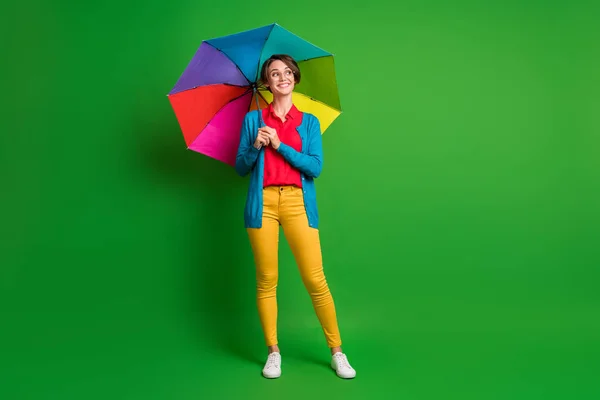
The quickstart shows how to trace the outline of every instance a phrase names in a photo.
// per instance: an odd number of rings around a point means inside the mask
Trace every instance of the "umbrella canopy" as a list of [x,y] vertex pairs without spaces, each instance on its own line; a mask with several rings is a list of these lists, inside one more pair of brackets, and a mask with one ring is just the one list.
[[335,74],[334,55],[306,41],[277,24],[272,24],[254,29],[203,41],[168,96],[188,148],[189,149],[234,166],[243,119],[248,111],[263,108],[272,101],[271,93],[257,84],[262,63],[273,54],[288,54],[296,60],[301,71],[301,82],[296,86],[291,98],[299,110],[313,114],[320,120],[322,134],[341,113],[341,108]]

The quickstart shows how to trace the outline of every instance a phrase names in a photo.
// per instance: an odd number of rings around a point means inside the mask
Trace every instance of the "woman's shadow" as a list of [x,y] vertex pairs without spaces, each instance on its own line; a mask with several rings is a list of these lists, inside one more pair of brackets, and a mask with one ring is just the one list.
[[166,112],[164,118],[156,118],[152,121],[141,119],[137,121],[135,135],[142,162],[142,169],[152,185],[169,196],[176,196],[178,206],[183,205],[186,218],[179,228],[184,232],[179,235],[188,239],[172,251],[185,252],[174,259],[186,261],[169,268],[182,268],[183,290],[180,298],[185,317],[185,326],[190,329],[190,334],[198,340],[203,349],[218,350],[257,364],[262,364],[262,338],[255,305],[255,277],[253,260],[243,223],[243,209],[248,181],[239,176],[231,166],[187,149],[181,132],[173,115]]

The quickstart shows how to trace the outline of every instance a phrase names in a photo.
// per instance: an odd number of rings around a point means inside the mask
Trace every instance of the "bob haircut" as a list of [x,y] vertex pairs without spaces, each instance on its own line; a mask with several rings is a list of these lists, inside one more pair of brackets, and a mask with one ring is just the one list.
[[295,80],[295,84],[300,83],[301,77],[301,73],[297,63],[292,57],[286,54],[274,54],[264,62],[261,69],[259,83],[264,86],[268,81],[268,68],[274,61],[278,60],[282,61],[285,65],[291,69]]

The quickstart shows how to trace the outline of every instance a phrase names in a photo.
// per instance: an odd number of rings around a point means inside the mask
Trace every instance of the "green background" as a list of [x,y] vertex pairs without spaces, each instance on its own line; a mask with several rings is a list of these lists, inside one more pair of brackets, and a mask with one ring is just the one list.
[[[3,10],[3,111],[0,141],[1,207],[0,296],[0,399],[252,399],[275,398],[439,399],[590,399],[600,397],[600,231],[600,64],[598,8],[578,1],[402,2],[395,5],[379,0],[360,3],[313,1],[279,3],[235,1],[133,1],[16,3]],[[324,135],[325,165],[317,184],[325,269],[337,306],[344,348],[359,375],[352,381],[339,380],[328,366],[329,352],[286,242],[282,240],[279,294],[283,377],[273,382],[259,376],[266,354],[255,308],[252,258],[242,220],[247,181],[223,164],[187,150],[166,96],[203,40],[274,22],[335,54],[343,113]]]

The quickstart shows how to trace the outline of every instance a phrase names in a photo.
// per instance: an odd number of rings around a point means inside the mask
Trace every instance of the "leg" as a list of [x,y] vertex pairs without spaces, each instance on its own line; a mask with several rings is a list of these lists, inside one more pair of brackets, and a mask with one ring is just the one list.
[[311,297],[314,308],[323,330],[328,347],[332,350],[332,354],[341,350],[341,341],[334,302],[324,275],[320,242],[318,230],[310,227],[306,216],[301,188],[291,188],[286,193],[286,198],[282,200],[282,205],[280,209],[280,216],[285,235],[298,266],[304,284]]
[[254,258],[256,270],[256,280],[257,306],[266,344],[271,350],[277,350],[277,316],[278,312],[276,294],[278,279],[278,253],[279,231],[278,204],[273,198],[273,190],[265,189],[263,198],[264,206],[262,226],[260,229],[247,229]]

